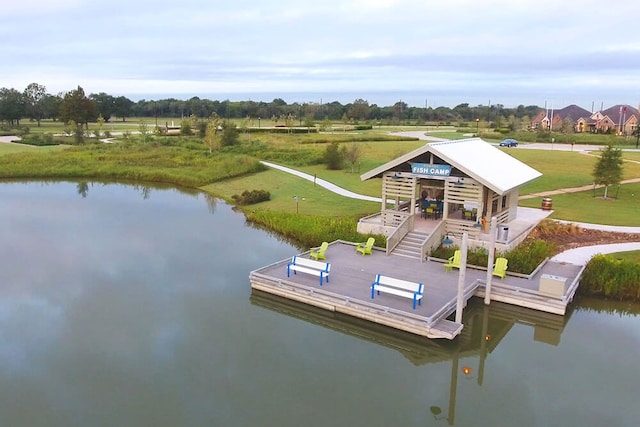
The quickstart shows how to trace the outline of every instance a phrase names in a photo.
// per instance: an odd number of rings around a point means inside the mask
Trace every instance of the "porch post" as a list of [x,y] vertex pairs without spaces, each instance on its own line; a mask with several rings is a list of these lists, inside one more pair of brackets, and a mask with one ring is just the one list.
[[461,252],[461,256],[458,280],[458,285],[457,300],[455,322],[458,323],[462,323],[462,313],[464,306],[464,283],[466,272],[467,261],[468,241],[468,233],[464,231],[462,238]]
[[497,227],[497,219],[494,215],[492,218],[491,216],[490,235],[488,253],[487,271],[484,301],[485,305],[489,305],[490,303],[491,286],[492,278],[493,274],[492,273],[494,261],[495,255],[494,257],[495,246]]

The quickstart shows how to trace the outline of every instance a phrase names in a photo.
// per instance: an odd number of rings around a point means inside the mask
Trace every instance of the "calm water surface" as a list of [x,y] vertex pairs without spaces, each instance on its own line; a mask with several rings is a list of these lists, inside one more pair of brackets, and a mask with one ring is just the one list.
[[2,183],[0,191],[0,426],[370,426],[634,426],[640,423],[639,387],[640,321],[638,306],[606,305],[580,300],[568,317],[546,316],[497,304],[470,304],[465,315],[465,333],[454,342],[426,340],[251,293],[248,272],[299,252],[296,248],[269,234],[245,225],[244,217],[223,203],[195,194],[114,184],[38,183]]

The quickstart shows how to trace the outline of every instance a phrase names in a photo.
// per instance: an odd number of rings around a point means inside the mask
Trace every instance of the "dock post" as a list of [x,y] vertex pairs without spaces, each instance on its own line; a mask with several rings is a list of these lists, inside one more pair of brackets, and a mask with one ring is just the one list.
[[493,273],[493,266],[495,259],[495,245],[496,237],[497,219],[494,215],[491,220],[490,229],[490,238],[489,243],[486,281],[484,301],[485,305],[489,305],[490,303],[491,285]]
[[461,253],[461,257],[459,270],[458,285],[457,300],[455,322],[458,323],[462,323],[462,314],[464,306],[464,283],[466,272],[467,261],[468,243],[468,236],[467,232],[464,232],[462,238]]

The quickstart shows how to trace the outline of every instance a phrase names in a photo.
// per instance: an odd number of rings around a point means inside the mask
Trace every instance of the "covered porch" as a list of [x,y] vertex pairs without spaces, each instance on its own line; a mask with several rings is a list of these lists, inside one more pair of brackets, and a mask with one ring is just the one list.
[[538,177],[540,173],[479,138],[432,143],[424,146],[362,175],[360,179],[382,178],[381,210],[379,214],[363,218],[359,221],[358,231],[364,234],[381,234],[387,236],[387,253],[391,252],[409,233],[426,229],[430,233],[423,243],[425,253],[437,246],[443,238],[460,239],[466,232],[471,246],[485,246],[492,236],[491,223],[496,224],[500,235],[496,236],[498,244],[508,250],[521,241],[532,228],[551,212],[546,211],[526,214],[518,208],[519,186]]

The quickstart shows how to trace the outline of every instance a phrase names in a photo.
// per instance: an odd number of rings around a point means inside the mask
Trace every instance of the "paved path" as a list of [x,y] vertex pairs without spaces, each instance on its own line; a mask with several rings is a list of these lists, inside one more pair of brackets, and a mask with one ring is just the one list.
[[[604,254],[627,251],[640,250],[640,227],[623,227],[606,225],[582,223],[573,223],[584,228],[606,230],[614,232],[639,233],[639,242],[635,242],[581,247],[564,252],[553,257],[551,261],[570,263],[580,265],[586,264],[591,257],[597,254]],[[283,171],[297,176],[315,183],[328,190],[341,195],[362,200],[381,203],[381,198],[363,195],[352,192],[315,176],[273,163],[262,161],[265,166]],[[393,133],[397,135],[410,136],[429,141],[439,141],[444,139],[428,135],[423,131],[409,131]],[[591,186],[586,186],[573,189],[564,189],[530,195],[533,197],[537,197],[570,192],[575,191],[582,191],[594,188]],[[17,137],[0,137],[0,142],[9,142]],[[636,179],[623,181],[624,183],[631,182],[640,182],[640,178]],[[548,149],[548,144],[538,144],[547,148],[541,147],[537,149]],[[586,148],[595,146],[580,146],[581,150]],[[577,146],[573,148],[578,152]]]
[[[565,188],[536,193],[529,194],[520,196],[518,200],[523,200],[542,197],[546,197],[554,195],[570,193],[586,191],[595,189],[593,185],[586,185],[584,186],[569,188]],[[634,178],[632,179],[622,180],[620,184],[624,184],[640,182],[640,178]],[[595,188],[602,188],[602,185],[597,185]]]
[[0,136],[0,143],[11,143],[16,140],[20,140],[20,137],[16,136]]
[[268,167],[280,170],[286,172],[315,183],[320,186],[340,195],[347,197],[363,200],[377,202],[381,203],[381,198],[363,195],[352,192],[327,181],[306,173],[290,168],[261,160],[261,163]]
[[[560,221],[566,223],[573,223],[582,228],[602,230],[614,232],[638,233],[638,242],[587,246],[565,251],[553,257],[550,261],[571,263],[577,265],[585,265],[591,257],[597,254],[606,254],[620,252],[640,250],[640,227],[630,227]],[[308,174],[284,166],[262,161],[266,166],[290,173],[313,182],[335,193],[348,197],[377,202],[381,202],[380,198],[357,194],[337,186],[325,180],[320,179]],[[519,197],[521,199],[550,196],[552,195],[589,190],[594,187],[590,185],[585,187],[568,188],[533,194]],[[428,135],[423,131],[406,131],[393,133],[393,135],[409,136],[428,141],[444,141],[445,139]],[[584,152],[600,150],[600,146],[582,145],[568,146],[556,143],[554,149],[569,151],[571,150]],[[521,146],[531,149],[549,149],[549,144],[529,144]],[[623,183],[640,182],[640,178],[622,181]]]

